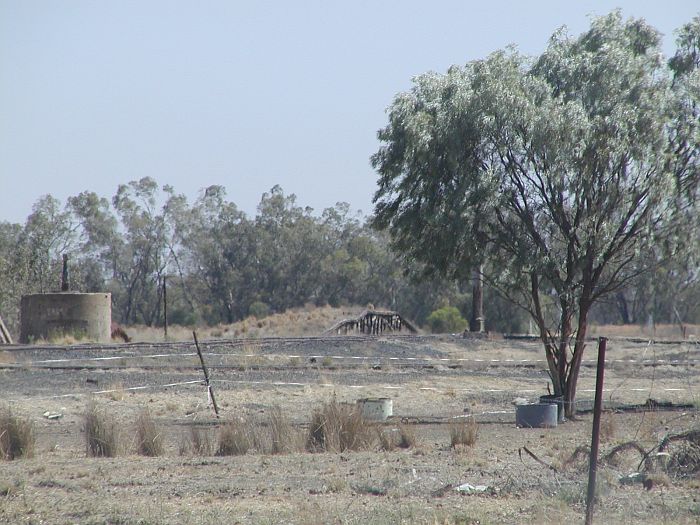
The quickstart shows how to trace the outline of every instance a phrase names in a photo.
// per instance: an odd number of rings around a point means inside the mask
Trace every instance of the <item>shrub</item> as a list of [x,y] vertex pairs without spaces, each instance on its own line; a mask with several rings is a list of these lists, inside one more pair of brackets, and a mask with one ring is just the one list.
[[270,307],[265,303],[261,301],[254,301],[249,307],[249,315],[254,317],[258,319],[262,319],[266,317],[270,314]]
[[84,415],[84,429],[86,440],[86,452],[89,457],[115,457],[118,452],[119,436],[116,423],[110,418],[91,401],[87,406]]
[[136,422],[137,442],[137,453],[144,456],[148,456],[153,457],[163,455],[163,441],[162,436],[158,431],[154,421],[148,409],[144,409],[139,415]]
[[426,321],[427,324],[433,333],[452,333],[461,332],[467,327],[467,322],[461,315],[460,311],[455,306],[447,306],[434,311],[429,315]]
[[0,415],[0,459],[7,460],[12,460],[24,457],[25,458],[32,457],[34,450],[35,437],[33,426],[29,420],[22,419],[12,414],[11,410],[7,409]]
[[472,416],[467,418],[461,418],[458,420],[454,420],[450,425],[450,440],[452,448],[467,446],[471,447],[476,443],[478,435],[478,425],[476,421]]
[[339,404],[334,399],[313,412],[306,442],[306,449],[310,451],[341,452],[348,450],[361,450],[369,448],[373,441],[370,425],[365,421],[357,407],[353,405]]

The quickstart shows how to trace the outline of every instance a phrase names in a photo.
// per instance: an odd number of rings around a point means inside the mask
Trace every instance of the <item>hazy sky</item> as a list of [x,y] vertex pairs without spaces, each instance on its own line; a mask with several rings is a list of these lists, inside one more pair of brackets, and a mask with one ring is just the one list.
[[480,58],[513,42],[527,55],[542,52],[550,35],[563,24],[575,35],[589,27],[589,16],[605,14],[619,6],[625,16],[643,17],[665,35],[665,52],[674,50],[673,31],[700,12],[698,0],[522,1],[291,1],[66,0],[60,1],[0,0],[0,220],[23,222],[39,196],[49,193],[65,202],[66,197],[88,189],[111,199],[118,184],[149,176],[195,199],[201,189],[216,183],[227,187],[229,198],[252,215],[262,194],[276,184],[298,197],[298,203],[319,211],[342,200],[368,214],[377,180],[368,158],[378,147],[376,131],[386,123],[385,109],[397,92],[408,89],[413,76],[431,70],[444,72],[450,65]]

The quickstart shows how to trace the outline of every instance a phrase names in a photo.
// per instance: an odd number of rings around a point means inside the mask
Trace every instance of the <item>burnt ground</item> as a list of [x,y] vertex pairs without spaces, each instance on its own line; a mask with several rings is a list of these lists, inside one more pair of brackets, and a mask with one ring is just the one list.
[[[587,467],[584,449],[590,442],[591,412],[595,378],[596,342],[591,340],[579,381],[579,416],[553,429],[524,429],[515,427],[514,397],[534,401],[547,392],[548,378],[541,347],[533,340],[469,339],[453,336],[388,336],[376,337],[347,337],[214,340],[200,342],[222,418],[217,420],[208,401],[194,344],[178,342],[115,345],[9,346],[0,351],[0,396],[13,413],[33,421],[37,438],[35,457],[2,463],[0,475],[0,523],[524,523],[583,522]],[[664,344],[619,339],[608,341],[601,457],[610,457],[600,465],[597,515],[607,523],[700,523],[700,470],[660,463],[682,457],[684,442],[675,443],[650,469],[651,491],[638,484],[620,484],[620,478],[638,469],[642,456],[630,447],[610,456],[615,447],[632,441],[647,451],[666,437],[700,427],[700,350],[691,343]],[[348,404],[367,397],[392,398],[394,416],[378,426],[386,433],[397,432],[401,425],[416,436],[413,448],[383,451],[377,443],[360,452],[264,454],[253,449],[243,456],[193,456],[180,450],[192,427],[202,429],[214,444],[223,421],[263,425],[271,410],[277,406],[292,424],[290,441],[305,433],[313,410],[332,399]],[[88,403],[94,403],[118,423],[121,434],[121,454],[114,458],[86,458],[82,418]],[[163,456],[150,458],[135,455],[135,419],[147,407],[166,443]],[[450,448],[450,426],[465,415],[478,420],[478,439],[472,447]],[[454,488],[465,483],[490,487],[484,493],[464,494]]]

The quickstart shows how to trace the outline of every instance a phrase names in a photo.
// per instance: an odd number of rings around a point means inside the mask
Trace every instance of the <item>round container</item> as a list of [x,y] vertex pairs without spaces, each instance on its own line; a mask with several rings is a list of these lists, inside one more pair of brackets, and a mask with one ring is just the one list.
[[557,427],[557,406],[554,404],[545,403],[541,404],[516,405],[516,426],[527,428],[553,428]]
[[68,292],[25,295],[21,299],[21,305],[20,342],[25,344],[39,339],[43,339],[48,341],[65,336],[71,336],[78,340],[82,339],[99,342],[109,342],[111,338],[111,293],[76,293]]
[[554,404],[557,406],[558,420],[558,424],[566,421],[565,417],[564,402],[564,397],[555,395],[544,395],[539,397],[539,402],[542,404]]
[[392,416],[393,408],[393,401],[389,398],[366,398],[356,401],[359,407],[362,415],[365,419],[373,421],[386,421],[388,417]]

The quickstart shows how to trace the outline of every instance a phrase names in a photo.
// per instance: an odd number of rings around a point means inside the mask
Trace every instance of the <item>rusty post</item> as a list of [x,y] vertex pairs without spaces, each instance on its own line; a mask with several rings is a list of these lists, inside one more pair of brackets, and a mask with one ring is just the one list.
[[219,412],[212,387],[211,388],[209,376],[197,338],[196,331],[193,331],[193,335],[195,344],[205,378],[205,384],[207,388],[208,396],[210,398],[217,418],[219,418]]
[[596,382],[596,389],[594,405],[594,413],[589,464],[589,475],[586,505],[586,512],[585,525],[592,525],[595,494],[598,454],[600,433],[600,424],[602,408],[604,371],[605,367],[605,356],[607,341],[606,337],[599,338],[597,367]]

